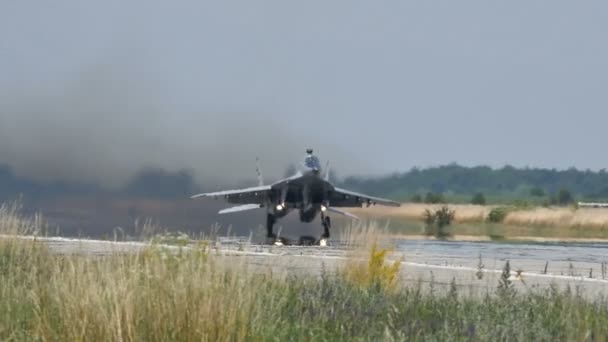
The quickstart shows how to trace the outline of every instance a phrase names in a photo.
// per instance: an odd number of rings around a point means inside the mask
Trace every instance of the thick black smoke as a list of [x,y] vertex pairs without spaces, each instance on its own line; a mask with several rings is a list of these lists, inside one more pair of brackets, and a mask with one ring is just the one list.
[[9,89],[0,100],[0,163],[9,164],[18,175],[38,180],[98,183],[109,188],[123,187],[141,168],[152,167],[172,171],[191,169],[198,183],[222,185],[255,178],[255,158],[260,156],[265,174],[268,179],[282,176],[287,165],[298,161],[304,154],[304,149],[309,146],[317,147],[322,156],[338,156],[337,160],[344,162],[347,155],[325,143],[328,139],[319,131],[307,129],[311,126],[306,118],[285,120],[281,115],[251,112],[229,112],[230,105],[226,110],[208,110],[193,97],[191,106],[174,105],[160,82],[133,68],[114,63],[89,67],[70,78],[45,87],[30,86],[19,89]]

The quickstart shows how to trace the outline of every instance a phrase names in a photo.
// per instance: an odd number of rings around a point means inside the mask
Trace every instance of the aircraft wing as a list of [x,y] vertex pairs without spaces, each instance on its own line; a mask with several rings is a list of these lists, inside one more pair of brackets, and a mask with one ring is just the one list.
[[215,192],[198,194],[191,197],[192,199],[204,197],[218,198],[222,198],[226,199],[229,203],[240,204],[264,204],[266,201],[271,191],[271,185],[261,186],[248,188]]
[[224,209],[219,211],[219,214],[226,214],[251,210],[258,209],[262,207],[260,204],[243,204],[245,205],[240,205],[235,207]]
[[365,204],[376,204],[380,205],[389,206],[399,207],[400,203],[386,199],[370,196],[363,194],[339,188],[335,188],[330,199],[330,205],[333,207],[359,207]]
[[327,207],[327,211],[339,214],[344,216],[349,217],[356,220],[360,220],[360,218],[353,214],[348,212],[337,209],[333,207]]

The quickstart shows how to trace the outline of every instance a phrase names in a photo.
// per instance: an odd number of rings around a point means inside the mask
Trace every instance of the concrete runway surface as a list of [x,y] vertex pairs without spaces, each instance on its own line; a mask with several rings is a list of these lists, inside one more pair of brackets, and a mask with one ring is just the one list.
[[[583,295],[590,298],[608,295],[608,243],[530,243],[443,241],[421,239],[417,240],[395,240],[396,247],[389,260],[402,260],[401,274],[405,284],[433,284],[433,288],[440,292],[446,289],[454,278],[460,291],[473,295],[481,295],[495,291],[505,262],[509,259],[512,272],[511,279],[518,290],[523,291],[536,288],[548,288],[552,285],[564,290],[568,285],[573,291],[580,290]],[[240,260],[256,268],[270,269],[274,272],[299,272],[309,274],[319,274],[324,270],[332,272],[352,256],[345,247],[335,240],[330,247],[309,246],[273,246],[252,244],[245,238],[219,238],[211,247],[214,252]],[[149,245],[142,242],[121,242],[53,237],[37,237],[36,240],[47,244],[53,252],[63,254],[79,254],[95,256],[134,252]],[[176,246],[162,245],[170,250],[179,250]],[[422,286],[428,290],[432,286]],[[29,240],[34,237],[22,237]]]

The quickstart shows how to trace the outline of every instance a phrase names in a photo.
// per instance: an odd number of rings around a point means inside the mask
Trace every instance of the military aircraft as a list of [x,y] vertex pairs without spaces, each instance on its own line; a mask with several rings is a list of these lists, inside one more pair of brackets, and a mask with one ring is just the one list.
[[210,197],[215,198],[224,198],[230,203],[240,205],[222,210],[218,213],[224,214],[264,208],[267,212],[266,226],[268,239],[273,243],[277,241],[273,229],[277,219],[284,217],[292,210],[298,210],[301,222],[311,222],[320,214],[323,231],[320,241],[326,241],[330,236],[331,220],[327,213],[334,213],[357,219],[356,215],[337,209],[344,207],[359,207],[375,205],[400,206],[399,203],[389,200],[370,196],[336,187],[329,181],[330,170],[328,162],[323,176],[319,158],[314,155],[312,149],[308,149],[304,162],[300,165],[300,169],[295,175],[264,186],[262,174],[258,161],[257,169],[258,181],[258,186],[248,188],[206,193],[195,195],[190,198]]

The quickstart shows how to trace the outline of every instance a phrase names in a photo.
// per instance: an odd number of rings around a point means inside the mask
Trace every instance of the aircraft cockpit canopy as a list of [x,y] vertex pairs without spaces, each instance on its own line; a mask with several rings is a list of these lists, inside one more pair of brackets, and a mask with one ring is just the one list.
[[309,153],[305,159],[304,164],[308,169],[311,169],[317,171],[321,170],[321,164],[319,159],[315,156]]

